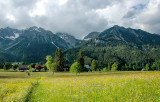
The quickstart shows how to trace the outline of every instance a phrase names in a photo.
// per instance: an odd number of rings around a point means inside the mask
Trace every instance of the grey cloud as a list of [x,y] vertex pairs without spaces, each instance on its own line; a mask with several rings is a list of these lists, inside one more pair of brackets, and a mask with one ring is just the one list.
[[[100,17],[95,11],[82,6],[83,5],[79,5],[75,2],[71,2],[71,1],[65,5],[61,7],[55,5],[54,3],[49,5],[50,6],[46,7],[47,11],[47,17],[41,17],[41,19],[45,18],[50,22],[41,22],[42,24],[46,26],[50,26],[47,28],[55,32],[65,32],[70,33],[79,38],[80,38],[85,35],[91,32],[92,31],[100,31],[106,28],[107,26],[107,20],[103,18]],[[42,27],[44,27],[43,25]]]
[[136,16],[136,15],[141,13],[142,11],[143,13],[143,9],[144,9],[146,5],[140,4],[137,5],[132,7],[131,7],[127,13],[122,17],[125,18],[132,18]]
[[[40,1],[41,0],[7,0],[3,1],[0,1],[0,27],[4,27],[8,26],[21,29],[30,27],[31,26],[35,26],[42,27],[48,30],[50,30],[54,32],[63,32],[70,33],[78,38],[80,38],[85,35],[93,31],[102,31],[107,28],[110,23],[113,22],[118,25],[123,23],[123,26],[132,27],[134,27],[135,23],[135,22],[141,24],[147,25],[147,29],[150,30],[150,28],[156,32],[160,32],[158,27],[160,23],[160,17],[158,14],[160,13],[158,9],[154,15],[145,15],[145,13],[143,17],[143,10],[133,10],[130,6],[129,10],[124,4],[128,1],[124,0],[86,0],[67,0],[69,1],[65,4],[61,5],[58,4],[58,0],[48,0],[49,2],[44,4],[45,10],[46,11],[44,15],[40,15],[30,16],[31,11],[35,9],[36,7],[36,3]],[[110,10],[113,16],[114,14],[114,19],[116,19],[115,15],[119,13],[120,12],[116,10],[112,10],[118,5],[119,9],[124,11],[124,15],[122,15],[122,19],[117,15],[117,18],[120,18],[120,23],[115,21],[116,20],[112,20],[112,16],[110,17],[110,21],[104,16],[102,16],[95,11],[98,10],[104,9],[108,7],[114,7]],[[6,14],[10,14],[14,16],[17,22],[13,22],[6,19]],[[110,16],[111,14],[105,14],[105,12],[103,13],[107,16]],[[135,21],[131,19],[135,17]]]
[[[0,11],[3,11],[1,12],[0,13],[1,20],[0,21],[1,25],[0,26],[3,27],[9,26],[12,27],[17,28],[21,28],[26,27],[27,23],[30,23],[30,25],[34,24],[31,22],[32,20],[29,15],[28,12],[29,14],[29,12],[35,4],[38,1],[36,0],[13,0],[15,1],[11,0],[6,0],[6,3],[5,1],[1,2],[0,3]],[[11,21],[10,21],[7,19],[6,18],[7,15],[12,15],[16,20],[16,22],[15,23]]]
[[147,8],[146,11],[144,13],[140,14],[139,15],[137,18],[136,22],[137,22],[144,25],[146,29],[144,30],[147,30],[152,33],[155,33],[160,34],[160,28],[159,30],[160,24],[160,14],[159,16],[160,12],[160,1],[158,5],[156,9],[155,7],[154,9],[151,7],[149,8],[153,9],[149,11]]
[[129,11],[122,17],[125,18],[130,18],[134,17],[137,12],[136,12],[132,10],[130,11]]
[[33,7],[35,3],[37,3],[38,0],[11,0],[11,4],[16,8],[17,7],[29,7],[27,8],[32,7]]
[[[88,1],[84,0],[76,0],[78,2],[75,2],[79,4],[77,5],[81,4],[79,5],[84,6],[87,8],[92,9],[102,9],[108,6],[110,6],[114,4],[116,4],[120,2],[122,2],[122,0],[86,0]],[[70,0],[73,2],[75,0]]]
[[[93,31],[104,30],[107,25],[107,20],[103,18],[98,16],[99,15],[92,10],[93,7],[98,8],[105,7],[106,3],[108,4],[108,1],[106,1],[102,3],[98,6],[99,4],[97,4],[98,0],[95,1],[97,2],[92,2],[91,0],[88,2],[84,0],[69,0],[66,5],[60,6],[58,5],[56,1],[48,1],[50,2],[46,4],[48,5],[44,5],[46,10],[46,15],[32,17],[29,15],[30,11],[34,9],[35,8],[35,4],[39,1],[35,0],[25,0],[27,1],[21,0],[12,1],[10,0],[6,0],[9,2],[8,7],[9,9],[3,11],[5,12],[1,13],[0,14],[2,18],[0,22],[1,24],[0,26],[3,27],[8,26],[16,28],[26,28],[30,26],[36,26],[43,27],[46,29],[48,29],[54,32],[65,32],[70,33],[79,38],[80,38],[90,32]],[[16,19],[16,23],[11,22],[7,22],[4,18],[5,18],[6,13],[11,13]],[[0,8],[1,11],[3,9],[1,8]],[[1,7],[1,2],[0,5]]]
[[82,6],[84,8],[85,7],[91,9],[99,9],[107,7],[106,6],[111,4],[111,1],[107,0],[102,0],[104,1],[100,0],[93,0],[95,1],[91,0],[86,0],[88,1],[84,0],[70,0],[68,4],[69,7],[71,3],[72,4],[73,4],[77,6]]

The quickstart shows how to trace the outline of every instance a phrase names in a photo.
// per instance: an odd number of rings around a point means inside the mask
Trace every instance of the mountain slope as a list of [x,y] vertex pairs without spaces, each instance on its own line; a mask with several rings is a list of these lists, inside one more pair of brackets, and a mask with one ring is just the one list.
[[67,44],[65,40],[61,39],[61,38],[54,34],[50,31],[44,30],[43,28],[39,28],[34,26],[24,30],[20,30],[12,29],[10,27],[9,31],[7,27],[7,29],[1,29],[0,33],[1,39],[0,45],[1,53],[4,53],[12,55],[16,57],[17,58],[12,60],[14,61],[18,61],[33,62],[38,62],[42,60],[45,60],[46,55],[48,55],[53,54],[58,47],[62,49],[63,50],[67,50],[69,47],[70,49],[69,44]]
[[138,45],[141,44],[160,44],[160,35],[155,34],[151,34],[145,31],[138,29],[139,30],[128,28],[120,27],[116,25],[114,26],[109,29],[105,30],[99,34],[101,35],[97,36],[100,38],[106,39],[104,40],[110,39],[114,39],[123,41],[127,43],[133,43]]
[[64,33],[60,33],[54,34],[50,31],[44,30],[46,29],[35,27],[35,26],[27,29],[21,30],[13,29],[8,27],[6,28],[1,28],[0,31],[0,61],[7,61],[12,62],[16,61],[33,62],[31,63],[36,62],[45,61],[46,54],[47,55],[53,55],[55,51],[58,47],[65,51],[65,58],[67,63],[72,63],[75,61],[77,54],[80,49],[82,49],[86,57],[85,56],[86,59],[85,63],[87,64],[91,64],[92,59],[95,59],[99,61],[99,64],[104,66],[109,62],[113,63],[114,62],[118,62],[122,64],[126,63],[139,65],[143,63],[148,63],[148,62],[152,63],[153,61],[158,60],[160,59],[160,35],[152,34],[149,33],[142,30],[127,28],[116,26],[114,26],[99,33],[97,31],[97,34],[93,32],[86,36],[87,40],[88,38],[91,40],[84,41],[76,39],[72,36],[68,34]]
[[81,44],[83,41],[81,40],[76,39],[75,37],[70,35],[66,33],[62,33],[60,32],[55,34],[67,42],[70,46],[70,48],[72,48]]
[[65,52],[65,56],[68,62],[72,63],[76,57],[79,50],[82,49],[86,57],[86,64],[91,64],[91,60],[94,59],[96,59],[99,63],[100,65],[105,66],[109,63],[118,62],[124,65],[125,63],[130,64],[142,66],[143,63],[152,63],[152,62],[160,59],[160,35],[152,34],[149,33],[142,30],[138,30],[134,29],[121,27],[117,26],[114,26],[101,32],[97,38],[93,38],[82,44],[79,47],[71,49]]
[[99,36],[100,32],[92,32],[90,33],[86,36],[82,39],[84,40],[91,40],[89,39],[95,38]]

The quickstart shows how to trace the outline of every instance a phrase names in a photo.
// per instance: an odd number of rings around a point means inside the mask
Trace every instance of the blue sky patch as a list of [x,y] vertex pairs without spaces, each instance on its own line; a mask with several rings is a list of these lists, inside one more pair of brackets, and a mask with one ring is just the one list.
[[144,4],[139,4],[132,7],[134,10],[140,10],[144,9],[146,5]]

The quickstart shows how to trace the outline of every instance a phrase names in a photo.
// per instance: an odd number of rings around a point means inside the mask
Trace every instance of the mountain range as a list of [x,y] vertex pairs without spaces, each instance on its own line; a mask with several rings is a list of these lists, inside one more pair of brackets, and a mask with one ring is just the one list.
[[148,63],[152,63],[156,61],[159,61],[160,57],[160,35],[156,34],[152,34],[142,30],[138,29],[126,28],[116,25],[99,33],[97,37],[94,37],[89,40],[88,40],[79,46],[75,48],[67,50],[65,53],[65,57],[68,63],[73,63],[77,56],[77,54],[80,49],[84,52],[85,58],[85,63],[90,65],[92,60],[95,59],[97,60],[100,65],[101,66],[105,66],[109,63],[113,63],[115,62],[119,63],[123,65],[128,64],[144,67],[144,64]]
[[84,52],[86,65],[87,64],[91,64],[92,59],[96,59],[102,65],[104,65],[109,62],[115,62],[126,63],[139,64],[143,62],[143,63],[152,62],[159,59],[160,53],[159,47],[160,43],[160,35],[156,34],[152,34],[142,30],[138,29],[126,28],[116,25],[112,27],[101,32],[92,32],[85,36],[83,40],[76,39],[75,37],[70,35],[70,34],[60,32],[55,34],[50,31],[44,29],[39,27],[34,26],[26,29],[20,30],[7,27],[5,28],[1,28],[0,31],[0,61],[3,62],[7,61],[10,62],[15,62],[20,61],[32,63],[39,62],[45,62],[45,59],[46,55],[54,55],[55,50],[59,47],[60,48],[64,51],[64,55],[66,60],[66,63],[72,63],[75,61],[77,54],[80,49]]
[[[72,36],[67,35],[69,36],[67,37],[71,37],[67,39],[61,36],[60,38],[60,35],[61,33],[54,34],[50,31],[46,30],[42,28],[39,28],[35,26],[22,30],[13,29],[8,27],[6,28],[1,28],[0,31],[0,50],[1,48],[0,55],[0,60],[3,61],[9,61],[13,62],[15,61],[34,62],[38,62],[42,60],[47,56],[45,55],[53,55],[56,50],[58,47],[62,49],[62,50],[66,50],[73,47],[77,44],[78,44],[79,40],[76,39]],[[73,42],[73,43],[71,42],[72,40]],[[71,41],[68,40],[70,39]]]

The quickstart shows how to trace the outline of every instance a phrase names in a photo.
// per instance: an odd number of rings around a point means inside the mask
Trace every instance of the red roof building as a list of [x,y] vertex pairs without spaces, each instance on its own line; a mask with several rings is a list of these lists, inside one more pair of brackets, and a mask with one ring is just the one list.
[[42,71],[40,70],[44,68],[44,65],[35,65],[36,72],[37,71]]

